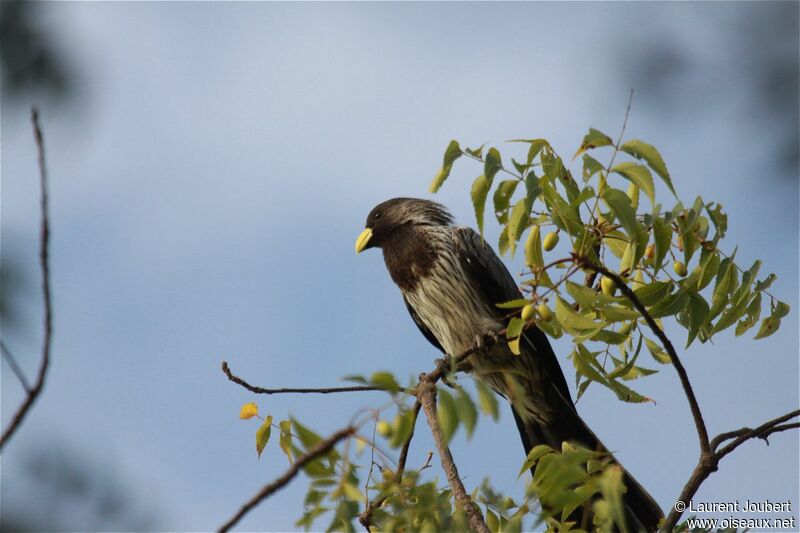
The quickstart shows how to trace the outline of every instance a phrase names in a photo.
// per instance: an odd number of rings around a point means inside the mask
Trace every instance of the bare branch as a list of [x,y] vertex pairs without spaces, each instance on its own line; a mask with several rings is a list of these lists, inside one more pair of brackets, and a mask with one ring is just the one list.
[[701,456],[708,456],[712,453],[707,430],[701,411],[686,371],[679,358],[670,340],[659,326],[633,291],[620,276],[586,258],[576,256],[576,261],[583,266],[603,275],[611,279],[615,285],[631,302],[644,319],[652,331],[659,339],[669,355],[681,382],[693,416],[700,444]]
[[795,410],[784,415],[769,421],[761,425],[755,429],[743,428],[734,432],[726,432],[713,440],[717,442],[717,447],[723,441],[732,438],[736,439],[715,453],[720,459],[734,450],[744,442],[751,439],[758,438],[766,440],[768,436],[774,433],[799,427],[797,423],[783,424],[794,418],[800,417],[800,410]]
[[228,531],[239,522],[241,518],[265,499],[278,490],[282,488],[292,480],[306,464],[329,452],[339,441],[354,434],[356,428],[348,427],[337,432],[327,439],[319,443],[310,450],[304,455],[298,458],[296,462],[280,477],[271,483],[265,486],[252,498],[241,507],[233,517],[232,517],[218,529],[219,533]]
[[38,154],[38,162],[40,177],[40,246],[39,257],[44,308],[44,331],[41,360],[36,380],[32,387],[26,389],[26,398],[20,406],[0,438],[0,451],[20,426],[20,425],[43,389],[50,361],[50,352],[52,332],[52,310],[50,288],[49,261],[49,226],[47,176],[43,135],[39,123],[38,111],[34,107],[31,112],[31,118]]
[[436,406],[436,388],[435,381],[430,377],[423,374],[420,378],[420,383],[418,387],[418,398],[425,412],[441,461],[442,467],[445,472],[458,507],[465,512],[471,530],[481,533],[489,533],[489,530],[478,507],[470,498],[459,476],[458,471],[448,446],[444,439],[438,420]]
[[223,361],[221,366],[223,373],[227,376],[229,380],[241,386],[254,393],[261,394],[303,393],[312,393],[325,394],[347,392],[372,391],[386,391],[387,389],[375,386],[353,386],[325,388],[286,388],[268,389],[252,385],[232,373],[226,361]]

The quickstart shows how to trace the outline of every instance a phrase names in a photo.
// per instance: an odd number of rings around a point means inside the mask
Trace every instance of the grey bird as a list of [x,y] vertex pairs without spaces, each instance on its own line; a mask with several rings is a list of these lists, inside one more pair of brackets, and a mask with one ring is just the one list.
[[[399,287],[410,315],[422,333],[436,348],[451,356],[461,354],[475,345],[476,339],[502,331],[508,324],[507,311],[498,308],[495,304],[523,297],[513,278],[489,245],[472,228],[455,226],[452,217],[444,207],[432,201],[410,198],[395,198],[377,205],[368,215],[364,229],[356,241],[356,254],[373,247],[381,248],[390,277]],[[473,354],[467,361],[471,373],[509,401],[526,453],[539,444],[546,444],[559,451],[564,441],[575,442],[593,450],[608,451],[577,413],[563,373],[545,334],[535,326],[525,329],[520,345],[521,355],[514,355],[504,342],[495,343],[487,350]],[[663,514],[657,503],[635,479],[625,471],[624,480],[627,490],[624,497],[628,527],[633,530],[655,531]],[[584,515],[577,513],[572,517],[580,522]]]

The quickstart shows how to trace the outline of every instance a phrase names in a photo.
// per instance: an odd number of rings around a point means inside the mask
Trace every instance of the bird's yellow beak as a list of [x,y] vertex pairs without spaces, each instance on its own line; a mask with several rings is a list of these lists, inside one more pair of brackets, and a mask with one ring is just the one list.
[[372,237],[372,228],[365,228],[358,237],[355,244],[355,250],[356,254],[362,252],[367,246],[369,242]]

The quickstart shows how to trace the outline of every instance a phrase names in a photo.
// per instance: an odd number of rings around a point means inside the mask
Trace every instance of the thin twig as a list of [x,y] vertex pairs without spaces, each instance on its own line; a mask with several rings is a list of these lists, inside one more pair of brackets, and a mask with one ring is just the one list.
[[45,152],[43,136],[39,123],[38,111],[34,107],[31,112],[31,118],[38,154],[38,161],[40,177],[40,210],[41,214],[40,231],[40,246],[39,257],[44,308],[44,332],[42,349],[41,362],[35,383],[27,391],[26,397],[12,418],[10,423],[0,438],[0,451],[20,426],[20,425],[43,389],[50,361],[50,352],[52,333],[52,310],[50,288],[49,259],[49,225],[47,179],[47,171],[45,161]]
[[603,266],[595,263],[587,258],[577,257],[576,260],[583,266],[611,279],[614,283],[640,313],[652,331],[659,339],[669,355],[679,377],[690,407],[694,420],[699,439],[702,456],[708,456],[711,452],[707,429],[698,403],[686,371],[671,342],[664,332],[658,325],[634,292],[619,275],[610,271]]
[[21,368],[17,362],[12,352],[8,348],[2,340],[0,340],[0,350],[3,356],[27,393],[30,393],[31,388]]
[[754,429],[745,428],[739,430],[740,434],[731,442],[716,452],[716,455],[721,458],[730,453],[747,440],[755,438],[759,438],[766,439],[770,434],[781,431],[798,427],[797,424],[783,424],[794,418],[800,417],[800,410],[796,410],[775,419],[769,421]]
[[436,402],[436,384],[430,377],[423,374],[420,378],[420,383],[418,387],[418,398],[426,415],[441,462],[442,467],[445,472],[457,505],[466,515],[470,529],[482,533],[489,533],[489,530],[478,507],[471,499],[462,482],[448,446],[444,439],[437,415]]
[[387,389],[375,386],[353,386],[325,388],[286,388],[268,389],[252,385],[232,373],[226,361],[223,361],[221,366],[223,373],[227,376],[229,380],[241,386],[254,393],[261,394],[305,393],[312,393],[325,394],[347,392],[374,391],[386,391]]
[[298,458],[296,462],[280,477],[271,483],[265,486],[252,498],[247,502],[226,522],[218,529],[219,533],[228,531],[240,521],[242,517],[255,507],[262,501],[287,484],[294,478],[305,465],[330,451],[338,442],[347,437],[352,435],[356,429],[352,427],[348,427],[337,432],[327,439],[319,443],[310,450],[304,455]]
[[[421,408],[421,404],[418,399],[412,408],[414,413],[410,432],[405,441],[401,450],[397,467],[397,483],[399,484],[402,480],[410,446],[412,440],[414,435],[416,423]],[[364,511],[359,516],[359,521],[369,532],[371,525],[371,519],[375,509],[383,505],[388,496],[384,496],[379,499],[371,502],[368,501]]]

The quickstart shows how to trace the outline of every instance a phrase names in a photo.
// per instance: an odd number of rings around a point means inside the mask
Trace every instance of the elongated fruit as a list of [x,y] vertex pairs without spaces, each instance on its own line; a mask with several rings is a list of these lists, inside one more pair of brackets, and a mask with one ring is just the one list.
[[549,321],[553,318],[553,314],[551,310],[544,304],[540,304],[536,310],[541,320],[545,322]]
[[533,319],[535,315],[535,304],[528,304],[522,308],[521,316],[522,320],[527,322]]
[[601,289],[603,293],[612,296],[616,289],[614,281],[610,278],[604,276],[601,280],[600,285],[601,283]]
[[557,244],[559,240],[559,235],[555,232],[551,232],[546,235],[543,241],[543,247],[545,251],[551,251]]

